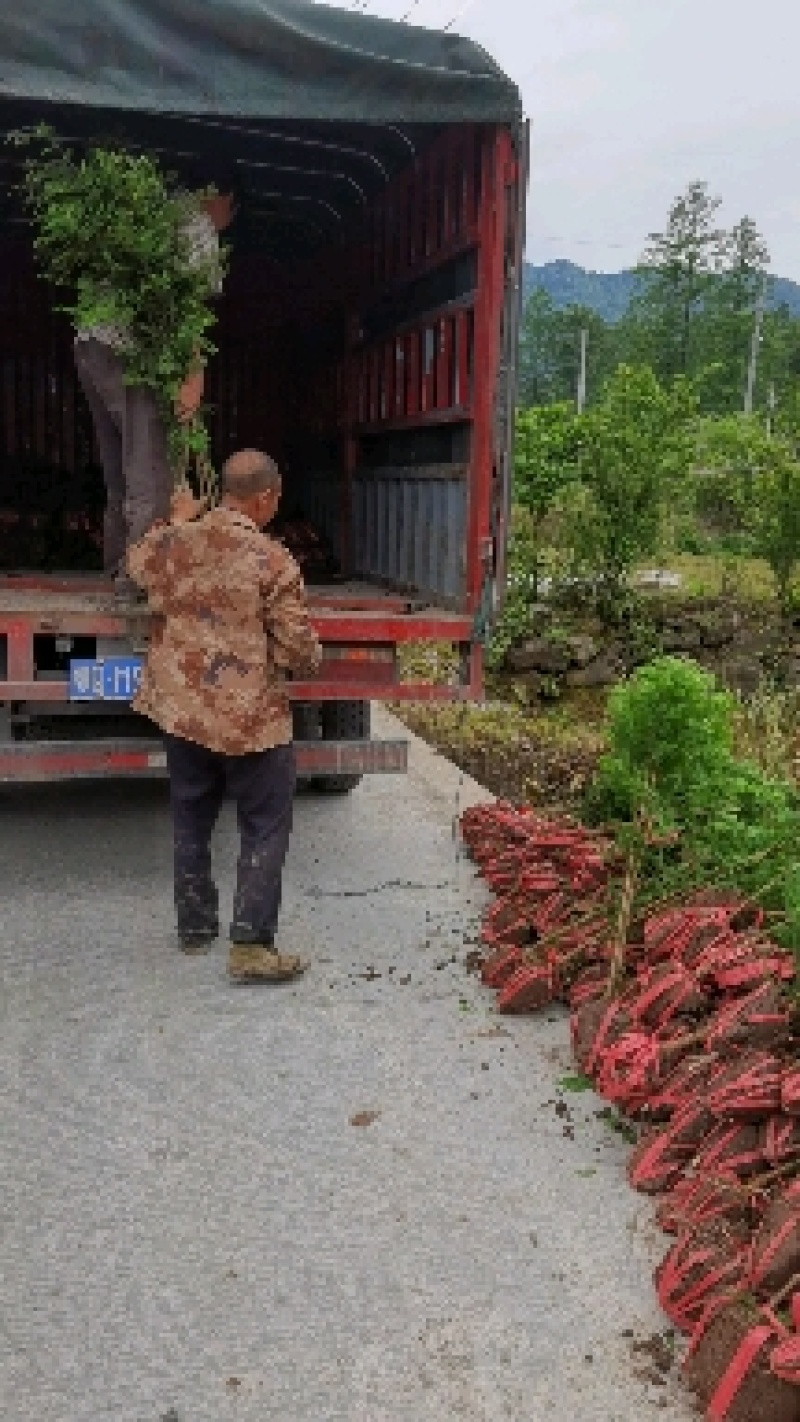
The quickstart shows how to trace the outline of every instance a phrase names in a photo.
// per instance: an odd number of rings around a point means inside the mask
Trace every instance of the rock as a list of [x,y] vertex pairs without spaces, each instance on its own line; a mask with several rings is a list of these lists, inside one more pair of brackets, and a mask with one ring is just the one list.
[[688,652],[698,651],[704,644],[702,631],[699,625],[693,622],[688,621],[679,623],[673,622],[663,627],[660,634],[660,641],[665,653]]
[[796,652],[777,660],[773,670],[773,674],[778,686],[786,690],[796,690],[800,685],[800,656]]
[[530,606],[528,613],[531,628],[537,632],[550,625],[553,620],[555,613],[553,608],[546,603],[535,603]]
[[586,666],[569,671],[565,678],[566,685],[572,688],[590,688],[601,687],[612,684],[625,674],[625,664],[617,652],[612,650],[606,650]]
[[728,612],[722,611],[699,616],[696,621],[702,641],[702,645],[710,649],[717,649],[730,644],[735,640],[740,618],[734,613]]
[[721,658],[718,664],[718,674],[721,680],[731,688],[746,696],[754,694],[762,683],[764,674],[762,663],[755,657],[737,655]]
[[516,673],[536,671],[548,675],[558,675],[566,671],[571,664],[569,650],[566,642],[557,642],[546,637],[530,638],[519,646],[510,648],[505,657],[505,669]]
[[569,654],[571,665],[578,668],[584,668],[597,658],[600,652],[600,647],[594,638],[586,634],[573,634],[566,639],[565,646]]
[[540,672],[532,671],[525,674],[519,679],[524,691],[529,704],[534,701],[541,695],[543,688],[544,678]]
[[635,580],[638,586],[658,588],[677,589],[682,586],[683,579],[680,574],[664,570],[646,570],[638,574]]
[[516,646],[512,646],[506,651],[503,663],[504,670],[514,673],[524,673],[534,669],[536,643],[526,642]]

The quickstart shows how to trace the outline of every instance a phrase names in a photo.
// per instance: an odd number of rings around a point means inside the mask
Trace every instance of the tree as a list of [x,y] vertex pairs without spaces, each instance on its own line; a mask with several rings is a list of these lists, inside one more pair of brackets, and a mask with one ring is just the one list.
[[560,403],[524,411],[518,417],[515,449],[514,478],[515,501],[530,514],[528,559],[531,597],[536,599],[544,570],[545,532],[546,521],[566,485],[577,477],[581,424],[572,404]]
[[590,404],[598,396],[615,363],[616,345],[614,328],[588,307],[575,305],[562,309],[556,308],[548,293],[540,288],[532,293],[525,310],[520,337],[520,402],[524,407],[575,400],[580,366],[581,331],[588,332],[588,391]]
[[753,513],[755,551],[766,559],[774,576],[780,607],[785,614],[790,608],[800,548],[800,465],[792,449],[782,440],[772,440],[770,455],[756,491]]
[[714,223],[722,200],[710,194],[707,184],[698,181],[691,184],[685,193],[673,201],[664,232],[650,234],[649,243],[637,267],[638,288],[632,304],[631,315],[639,341],[658,376],[666,379],[694,374],[699,362],[695,336],[714,275],[720,270],[724,256],[726,237]]
[[768,248],[752,218],[744,217],[723,240],[721,253],[722,269],[706,292],[701,320],[702,336],[699,346],[706,368],[702,378],[702,397],[704,405],[718,413],[733,412],[742,408],[757,307],[769,294],[767,271],[770,260]]
[[784,305],[767,312],[764,320],[757,389],[757,407],[764,409],[770,388],[774,389],[777,406],[777,424],[786,431],[797,433],[800,429],[800,322]]
[[687,477],[693,458],[692,420],[696,411],[696,399],[690,383],[682,379],[669,386],[661,384],[651,369],[620,366],[597,407],[587,414],[581,428],[580,479],[589,498],[575,525],[584,560],[600,576],[606,596],[617,597],[635,560],[657,548],[665,508]]
[[761,419],[742,415],[728,419],[703,421],[699,431],[698,454],[707,472],[702,476],[705,481],[718,480],[718,500],[726,502],[750,537],[753,552],[769,564],[775,583],[779,603],[784,611],[789,607],[800,551],[800,463],[796,438],[790,434],[776,433],[770,438]]

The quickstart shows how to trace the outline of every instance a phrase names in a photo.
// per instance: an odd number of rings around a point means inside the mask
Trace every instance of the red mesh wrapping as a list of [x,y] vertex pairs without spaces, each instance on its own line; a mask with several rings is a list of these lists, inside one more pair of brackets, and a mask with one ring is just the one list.
[[761,1223],[751,1243],[748,1260],[748,1282],[753,1289],[770,1296],[783,1289],[800,1273],[800,1182],[793,1182],[768,1203]]
[[728,946],[716,955],[716,960],[710,968],[709,976],[717,990],[725,992],[744,992],[752,990],[764,983],[793,980],[796,972],[792,956],[778,950],[776,946],[758,934],[737,935]]
[[562,993],[557,961],[552,958],[548,961],[523,966],[508,979],[501,988],[497,1001],[498,1012],[505,1014],[521,1014],[538,1010],[556,999]]
[[796,1331],[772,1350],[769,1360],[769,1367],[772,1374],[780,1380],[796,1388],[800,1388],[800,1335]]
[[622,998],[609,1000],[604,998],[586,1004],[571,1015],[571,1030],[574,1052],[584,1071],[591,1075],[595,1074],[603,1051],[627,1032],[632,1026],[630,1014]]
[[638,986],[639,992],[634,1009],[635,1019],[653,1030],[669,1026],[676,1018],[701,1016],[708,1010],[709,1004],[707,996],[701,989],[695,975],[678,963],[670,963],[640,970]]
[[593,964],[580,972],[573,982],[569,994],[570,1007],[575,1010],[590,1002],[596,1002],[606,994],[609,978],[609,970],[607,964]]
[[693,1163],[697,1175],[724,1173],[732,1173],[744,1180],[764,1168],[764,1157],[760,1142],[760,1128],[754,1123],[744,1121],[720,1122],[709,1136]]
[[732,1060],[721,1063],[714,1072],[708,1085],[708,1101],[711,1109],[716,1116],[727,1118],[759,1119],[781,1109],[782,1066],[778,1058],[767,1052],[744,1051]]
[[712,1301],[695,1328],[684,1368],[686,1378],[698,1394],[708,1422],[800,1422],[800,1399],[795,1389],[770,1371],[770,1362],[776,1347],[788,1338],[788,1332],[769,1309],[755,1310],[748,1299],[733,1299]]
[[541,937],[553,931],[567,919],[571,908],[571,901],[568,893],[557,891],[539,901],[532,914],[532,925],[537,935]]
[[525,952],[519,947],[505,947],[498,950],[487,958],[481,969],[481,979],[484,984],[493,988],[498,989],[523,967],[526,961]]
[[800,1117],[800,1065],[793,1065],[785,1068],[782,1080],[781,1093],[781,1108],[783,1113]]
[[680,1234],[686,1231],[724,1223],[742,1228],[747,1227],[750,1210],[747,1191],[737,1177],[731,1174],[721,1174],[714,1176],[690,1176],[680,1180],[656,1211],[658,1224],[668,1234]]
[[647,1103],[647,1114],[652,1120],[667,1119],[689,1102],[703,1099],[711,1076],[717,1065],[717,1059],[709,1054],[689,1055],[674,1068],[657,1087]]
[[636,1112],[647,1102],[663,1072],[663,1060],[660,1045],[654,1036],[640,1032],[633,1032],[625,1035],[604,1051],[599,1065],[598,1088],[600,1094],[627,1111]]
[[712,1122],[710,1114],[703,1106],[689,1105],[666,1126],[648,1133],[635,1147],[628,1162],[628,1177],[632,1186],[642,1193],[659,1194],[672,1188],[689,1167],[700,1143],[707,1134]]
[[761,1129],[761,1146],[765,1158],[772,1167],[780,1167],[796,1161],[800,1164],[800,1118],[776,1113],[763,1123]]
[[484,917],[481,934],[483,942],[493,948],[515,945],[524,945],[532,942],[532,932],[529,920],[530,912],[527,901],[521,897],[508,897],[497,901],[489,908]]
[[784,1041],[789,1033],[790,1013],[785,998],[773,984],[766,983],[752,992],[721,1007],[709,1025],[706,1041],[708,1051],[727,1050],[731,1047],[771,1047]]
[[659,1304],[672,1323],[683,1332],[688,1333],[697,1325],[709,1303],[727,1296],[742,1285],[745,1274],[746,1258],[743,1246],[743,1230],[736,1231],[719,1224],[715,1227],[683,1233],[654,1274]]
[[645,940],[651,962],[680,959],[686,967],[693,967],[697,960],[715,940],[722,942],[739,932],[759,926],[764,919],[761,911],[736,898],[712,893],[699,893],[687,904],[670,909],[652,917],[645,923]]
[[691,1039],[686,1039],[684,1035],[652,1034],[632,1031],[601,1051],[598,1063],[598,1082],[600,1093],[628,1112],[638,1113],[645,1108],[680,1058],[691,1050]]

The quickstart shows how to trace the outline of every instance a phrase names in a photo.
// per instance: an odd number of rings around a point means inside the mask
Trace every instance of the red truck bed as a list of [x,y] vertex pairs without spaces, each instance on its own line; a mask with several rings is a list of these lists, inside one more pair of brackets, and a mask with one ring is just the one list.
[[[164,774],[165,759],[151,728],[123,707],[90,707],[69,701],[69,660],[72,650],[96,657],[143,649],[149,616],[139,614],[134,625],[117,608],[110,583],[98,576],[22,574],[0,577],[0,704],[5,710],[5,724],[0,718],[0,783],[105,776],[150,776]],[[337,712],[348,706],[357,720],[346,738],[324,737],[315,723],[312,738],[306,739],[302,728],[295,742],[300,774],[305,777],[333,777],[333,784],[347,785],[365,773],[402,773],[406,767],[406,743],[371,740],[363,708],[371,699],[459,699],[474,694],[471,678],[481,679],[479,658],[470,648],[470,619],[443,609],[419,606],[406,598],[354,581],[310,590],[314,622],[324,647],[323,671],[313,682],[292,683],[292,698],[301,705],[301,728],[308,724],[309,710],[321,703],[333,703]],[[463,646],[466,681],[456,685],[438,686],[397,681],[397,648],[404,643],[436,640]],[[81,735],[74,733],[82,718]]]
[[[458,38],[294,0],[259,18],[244,0],[198,6],[193,26],[181,24],[178,7],[77,0],[53,11],[46,28],[12,18],[0,109],[7,130],[46,122],[78,149],[118,131],[132,147],[156,154],[188,187],[208,185],[207,160],[233,174],[239,211],[230,236],[231,263],[218,309],[207,386],[214,465],[238,448],[264,448],[282,467],[284,517],[311,532],[341,578],[310,590],[326,660],[317,680],[292,686],[300,762],[318,769],[326,757],[341,785],[364,770],[399,768],[401,752],[369,741],[368,710],[371,700],[473,698],[481,695],[481,650],[503,591],[528,145],[517,90],[483,51]],[[60,570],[98,568],[103,495],[89,412],[76,382],[70,326],[55,295],[36,277],[32,238],[18,194],[22,173],[12,154],[0,172],[0,739],[0,779],[66,774],[82,754],[87,773],[101,773],[113,731],[147,730],[115,707],[106,707],[105,746],[89,753],[92,726],[101,727],[103,706],[85,712],[69,702],[68,661],[114,656],[130,631],[101,575]],[[398,680],[398,646],[435,640],[457,647],[457,685],[409,684]],[[120,746],[112,769],[147,774],[146,751]],[[162,56],[178,53],[181,64],[165,67]]]

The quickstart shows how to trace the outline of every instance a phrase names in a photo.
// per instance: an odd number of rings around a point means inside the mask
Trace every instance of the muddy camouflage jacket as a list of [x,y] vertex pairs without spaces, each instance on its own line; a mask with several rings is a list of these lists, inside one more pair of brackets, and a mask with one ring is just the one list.
[[322,651],[309,622],[305,591],[298,565],[280,544],[262,534],[250,519],[221,507],[190,523],[155,527],[128,552],[129,573],[147,592],[150,609],[154,614],[149,651],[135,708],[166,731],[219,752],[235,756],[291,742],[292,718],[286,690],[287,673],[311,676],[319,666]]

